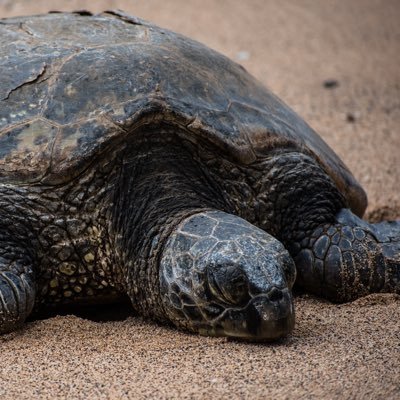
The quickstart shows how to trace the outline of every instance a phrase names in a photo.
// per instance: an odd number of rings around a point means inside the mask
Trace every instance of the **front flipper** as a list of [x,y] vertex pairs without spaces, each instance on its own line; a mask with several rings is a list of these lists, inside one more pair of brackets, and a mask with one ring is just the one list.
[[295,244],[293,253],[298,272],[297,285],[308,291],[337,302],[349,301],[371,293],[381,292],[400,293],[400,221],[384,222],[376,224],[370,224],[354,215],[347,209],[342,209],[336,216],[335,223],[322,225],[313,231],[310,237],[305,239],[300,243]]
[[164,311],[169,320],[178,327],[202,334],[216,336],[225,336],[250,340],[272,340],[287,335],[294,327],[294,310],[292,300],[291,289],[295,279],[295,267],[293,261],[284,247],[277,239],[240,218],[220,211],[207,211],[190,216],[183,221],[170,236],[164,248],[160,264],[160,282]]
[[20,327],[31,312],[34,305],[35,295],[35,287],[32,268],[24,266],[17,262],[10,262],[0,257],[0,334],[10,332]]

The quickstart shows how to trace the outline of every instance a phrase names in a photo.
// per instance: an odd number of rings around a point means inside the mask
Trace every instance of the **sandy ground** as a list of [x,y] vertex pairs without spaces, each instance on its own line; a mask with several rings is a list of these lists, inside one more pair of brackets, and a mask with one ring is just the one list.
[[[188,335],[132,317],[122,321],[95,322],[73,316],[57,317],[29,323],[22,331],[0,337],[0,399],[43,398],[266,398],[393,399],[400,398],[400,295],[374,295],[339,307],[307,296],[296,298],[297,325],[292,336],[275,345],[254,345]],[[86,8],[95,11],[118,8],[199,40],[238,61],[307,120],[339,154],[368,192],[370,203],[366,216],[371,220],[400,217],[399,181],[400,177],[400,3],[396,0],[355,0],[346,2],[341,0],[245,1],[212,0],[83,1],[36,1],[0,0],[0,17],[46,12],[50,9],[69,10]],[[327,80],[337,80],[337,87],[328,89],[322,83]]]

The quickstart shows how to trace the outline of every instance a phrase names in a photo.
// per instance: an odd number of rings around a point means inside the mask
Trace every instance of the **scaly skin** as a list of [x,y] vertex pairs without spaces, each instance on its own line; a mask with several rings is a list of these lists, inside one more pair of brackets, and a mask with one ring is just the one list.
[[347,209],[342,209],[335,217],[335,221],[331,224],[323,224],[316,229],[300,244],[301,250],[294,257],[299,272],[298,285],[302,287],[308,291],[336,302],[350,301],[370,293],[381,292],[387,292],[400,293],[400,222],[385,222],[378,224],[369,224],[355,216]]
[[[281,149],[246,166],[223,157],[208,144],[188,142],[167,126],[138,133],[133,144],[120,143],[97,159],[77,178],[60,186],[0,184],[1,279],[0,331],[5,332],[19,327],[35,304],[37,309],[45,305],[66,302],[109,301],[127,292],[135,309],[143,315],[203,334],[232,336],[254,340],[270,340],[286,335],[293,328],[293,308],[290,291],[293,281],[293,264],[287,252],[294,258],[299,276],[297,283],[307,290],[337,301],[344,301],[375,291],[399,292],[399,223],[369,225],[351,214],[343,197],[323,169],[308,155]],[[206,235],[209,239],[205,244],[201,236],[211,220],[213,227]],[[193,247],[185,247],[190,236]],[[193,254],[196,245],[200,252]]]
[[1,254],[0,271],[6,271],[17,276],[24,276],[25,283],[29,283],[30,290],[28,312],[22,313],[21,320],[25,319],[35,304],[35,310],[61,303],[74,302],[108,301],[118,298],[114,274],[111,268],[115,261],[115,256],[111,248],[111,238],[108,234],[106,220],[107,210],[105,206],[112,190],[117,163],[111,168],[107,165],[111,160],[104,160],[98,164],[96,169],[90,169],[85,176],[62,187],[48,187],[41,185],[28,185],[24,186],[0,184],[0,248]]
[[244,220],[236,216],[219,211],[208,211],[195,214],[185,219],[170,235],[160,262],[160,274],[161,292],[165,313],[177,326],[207,335],[266,340],[284,336],[294,327],[294,310],[291,291],[295,278],[295,267],[292,259],[281,243],[265,232]]
[[[263,185],[268,188],[261,192],[271,194],[274,207],[272,228],[269,221],[261,221],[263,229],[274,233],[277,238],[282,241],[294,259],[297,267],[297,286],[307,291],[336,302],[350,301],[370,293],[381,292],[400,293],[400,221],[384,222],[377,224],[369,224],[356,216],[347,207],[346,201],[320,166],[307,156],[299,153],[288,153],[269,161],[273,166],[266,175]],[[276,190],[271,190],[276,184]]]

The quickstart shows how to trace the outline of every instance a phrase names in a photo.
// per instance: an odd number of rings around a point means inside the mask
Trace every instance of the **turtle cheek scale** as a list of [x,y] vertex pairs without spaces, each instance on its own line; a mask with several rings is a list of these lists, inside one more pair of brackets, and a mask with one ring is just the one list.
[[160,269],[160,277],[161,293],[165,314],[172,323],[178,327],[205,335],[230,337],[238,339],[257,341],[278,339],[290,333],[294,325],[294,307],[290,290],[293,284],[295,273],[293,261],[279,242],[271,236],[238,217],[220,211],[209,211],[196,214],[183,221],[170,236],[161,258]]

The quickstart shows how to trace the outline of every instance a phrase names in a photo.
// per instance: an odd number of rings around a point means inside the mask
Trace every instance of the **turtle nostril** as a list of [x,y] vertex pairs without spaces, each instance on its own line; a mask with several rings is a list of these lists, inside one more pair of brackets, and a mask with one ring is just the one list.
[[278,301],[282,299],[283,295],[282,291],[275,287],[271,289],[271,290],[268,294],[268,298],[272,301]]

